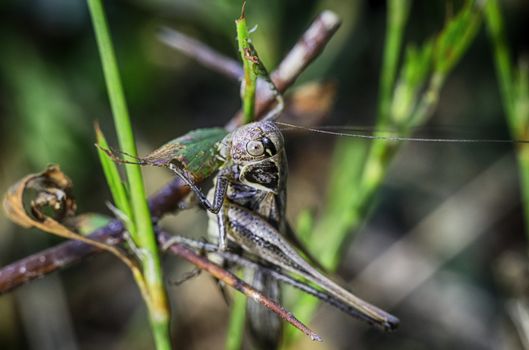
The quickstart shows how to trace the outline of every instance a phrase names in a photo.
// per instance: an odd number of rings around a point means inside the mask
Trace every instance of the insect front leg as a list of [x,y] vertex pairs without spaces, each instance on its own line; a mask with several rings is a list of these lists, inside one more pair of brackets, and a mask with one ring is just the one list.
[[[222,209],[223,203],[225,198],[228,185],[228,181],[226,176],[219,174],[215,180],[215,186],[209,194],[209,200],[206,196],[201,202],[206,208],[210,214],[210,216],[216,216],[210,220],[215,222],[217,229],[218,250],[223,251],[227,250],[227,244],[226,221],[225,214]],[[202,192],[199,194],[203,196]]]
[[177,176],[185,182],[195,194],[198,198],[199,202],[210,212],[215,214],[219,213],[223,203],[226,193],[228,185],[228,170],[224,169],[219,170],[219,172],[216,178],[216,183],[214,188],[214,192],[213,201],[211,202],[198,186],[194,183],[181,171],[176,164],[172,163],[169,165],[169,169],[173,171]]
[[224,216],[221,210],[226,194],[229,180],[228,179],[229,170],[225,168],[220,169],[215,179],[215,187],[209,192],[209,196],[205,195],[197,185],[187,178],[187,177],[176,164],[172,163],[168,167],[186,183],[195,194],[201,204],[205,207],[207,211],[215,216],[215,220],[218,231],[217,237],[219,250],[222,251],[226,250],[227,246],[227,242]]
[[218,230],[218,249],[221,251],[225,251],[227,247],[227,240],[226,223],[226,219],[225,214],[222,210],[218,213],[216,215],[215,213]]

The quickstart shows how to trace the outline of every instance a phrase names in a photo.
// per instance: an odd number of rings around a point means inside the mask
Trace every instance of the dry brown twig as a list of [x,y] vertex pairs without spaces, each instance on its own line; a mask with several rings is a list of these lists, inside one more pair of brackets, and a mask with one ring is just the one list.
[[269,298],[245,282],[229,271],[210,261],[208,259],[197,254],[183,244],[171,242],[171,235],[162,232],[158,232],[158,241],[165,248],[174,254],[185,259],[199,268],[209,273],[216,278],[222,281],[227,285],[235,289],[279,315],[284,320],[291,324],[315,341],[322,341],[321,337],[307,327],[301,322],[291,313],[285,309],[279,304]]
[[194,59],[198,62],[212,70],[220,73],[231,79],[240,79],[243,75],[243,70],[239,62],[229,57],[223,55],[210,48],[210,47],[178,31],[164,27],[159,32],[158,37],[162,42],[168,46],[181,52]]
[[[165,241],[164,248],[177,243],[185,246],[202,253],[206,252],[212,254],[219,256],[225,262],[240,267],[249,268],[253,270],[259,269],[262,272],[268,274],[278,281],[289,285],[315,297],[324,302],[340,310],[349,316],[361,319],[370,324],[370,320],[365,317],[350,305],[342,302],[325,291],[316,288],[273,267],[260,264],[242,254],[233,253],[229,251],[219,251],[216,244],[200,241],[177,235],[173,235],[163,231],[156,231],[160,238]],[[379,325],[371,324],[376,327]]]

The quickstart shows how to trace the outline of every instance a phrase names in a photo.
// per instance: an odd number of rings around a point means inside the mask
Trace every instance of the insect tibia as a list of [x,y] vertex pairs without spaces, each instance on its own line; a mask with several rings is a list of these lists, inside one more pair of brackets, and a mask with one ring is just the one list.
[[193,182],[174,164],[170,164],[169,169],[173,171],[193,192],[197,197],[200,204],[204,206],[210,213],[218,214],[222,206],[225,196],[228,184],[226,179],[223,175],[218,175],[215,183],[212,200],[208,199],[208,198],[197,185]]
[[315,284],[333,296],[357,311],[359,318],[387,330],[395,329],[399,322],[397,318],[357,297],[322,274],[305,261],[280,233],[266,221],[247,209],[229,202],[225,204],[227,217],[226,229],[234,240],[248,251],[263,259],[292,273],[299,275]]

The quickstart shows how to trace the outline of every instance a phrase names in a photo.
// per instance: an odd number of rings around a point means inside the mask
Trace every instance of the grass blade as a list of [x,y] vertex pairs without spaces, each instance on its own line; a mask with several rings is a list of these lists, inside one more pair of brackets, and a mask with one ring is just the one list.
[[[141,171],[139,165],[126,165],[127,180],[130,191],[131,206],[135,232],[130,232],[137,245],[145,253],[142,260],[144,277],[146,282],[150,299],[147,303],[149,307],[149,315],[157,349],[161,350],[170,349],[169,324],[169,311],[164,286],[159,256],[150,213],[146,199],[144,186]],[[133,156],[137,155],[136,147],[127,107],[115,56],[102,3],[102,0],[87,0],[95,33],[112,110],[115,125],[121,150]]]

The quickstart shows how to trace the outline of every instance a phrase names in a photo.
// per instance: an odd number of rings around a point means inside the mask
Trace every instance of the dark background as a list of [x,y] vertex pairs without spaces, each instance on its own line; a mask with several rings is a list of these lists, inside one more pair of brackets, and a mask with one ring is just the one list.
[[[402,147],[363,227],[352,241],[339,272],[364,297],[400,316],[403,327],[393,335],[381,334],[329,307],[321,306],[312,325],[327,342],[315,345],[303,339],[292,348],[345,349],[520,349],[524,333],[514,326],[529,322],[519,310],[525,285],[527,245],[519,201],[516,166],[510,145],[412,144]],[[14,180],[56,162],[73,179],[80,212],[109,212],[105,204],[110,198],[93,145],[93,122],[98,119],[112,144],[116,144],[98,53],[85,2],[66,0],[2,1],[0,7],[0,188],[3,192]],[[140,153],[145,154],[174,137],[199,127],[223,125],[240,106],[238,83],[212,72],[156,40],[157,27],[167,25],[194,36],[227,56],[236,57],[234,20],[241,13],[239,0],[133,1],[109,1],[105,4]],[[142,349],[153,347],[143,305],[127,269],[110,256],[98,256],[0,297],[0,348],[5,349]],[[250,24],[259,24],[253,40],[266,66],[273,69],[318,12],[326,8],[338,12],[344,24],[323,54],[297,82],[334,80],[338,89],[335,105],[326,125],[374,125],[387,8],[384,1],[309,1],[251,0],[246,8]],[[508,138],[487,35],[484,27],[448,80],[429,128],[449,127],[455,138],[469,132],[487,137]],[[173,308],[173,336],[180,349],[222,349],[229,311],[211,279],[204,274],[181,286],[168,286]],[[320,209],[323,204],[329,159],[334,138],[310,133],[286,135],[290,167],[289,190],[289,216],[293,221],[302,208]],[[42,233],[14,227],[0,214],[0,262],[1,266],[60,241]],[[422,43],[441,29],[453,1],[414,1],[404,42]],[[502,1],[510,49],[518,58],[528,54],[529,1]],[[164,220],[163,224],[174,232],[200,237],[205,235],[207,220],[201,211],[194,209]],[[144,169],[149,194],[170,180],[170,174],[160,169]],[[164,260],[169,283],[193,268],[172,257]],[[384,264],[390,264],[397,273],[384,274]],[[523,321],[512,323],[517,314]]]

